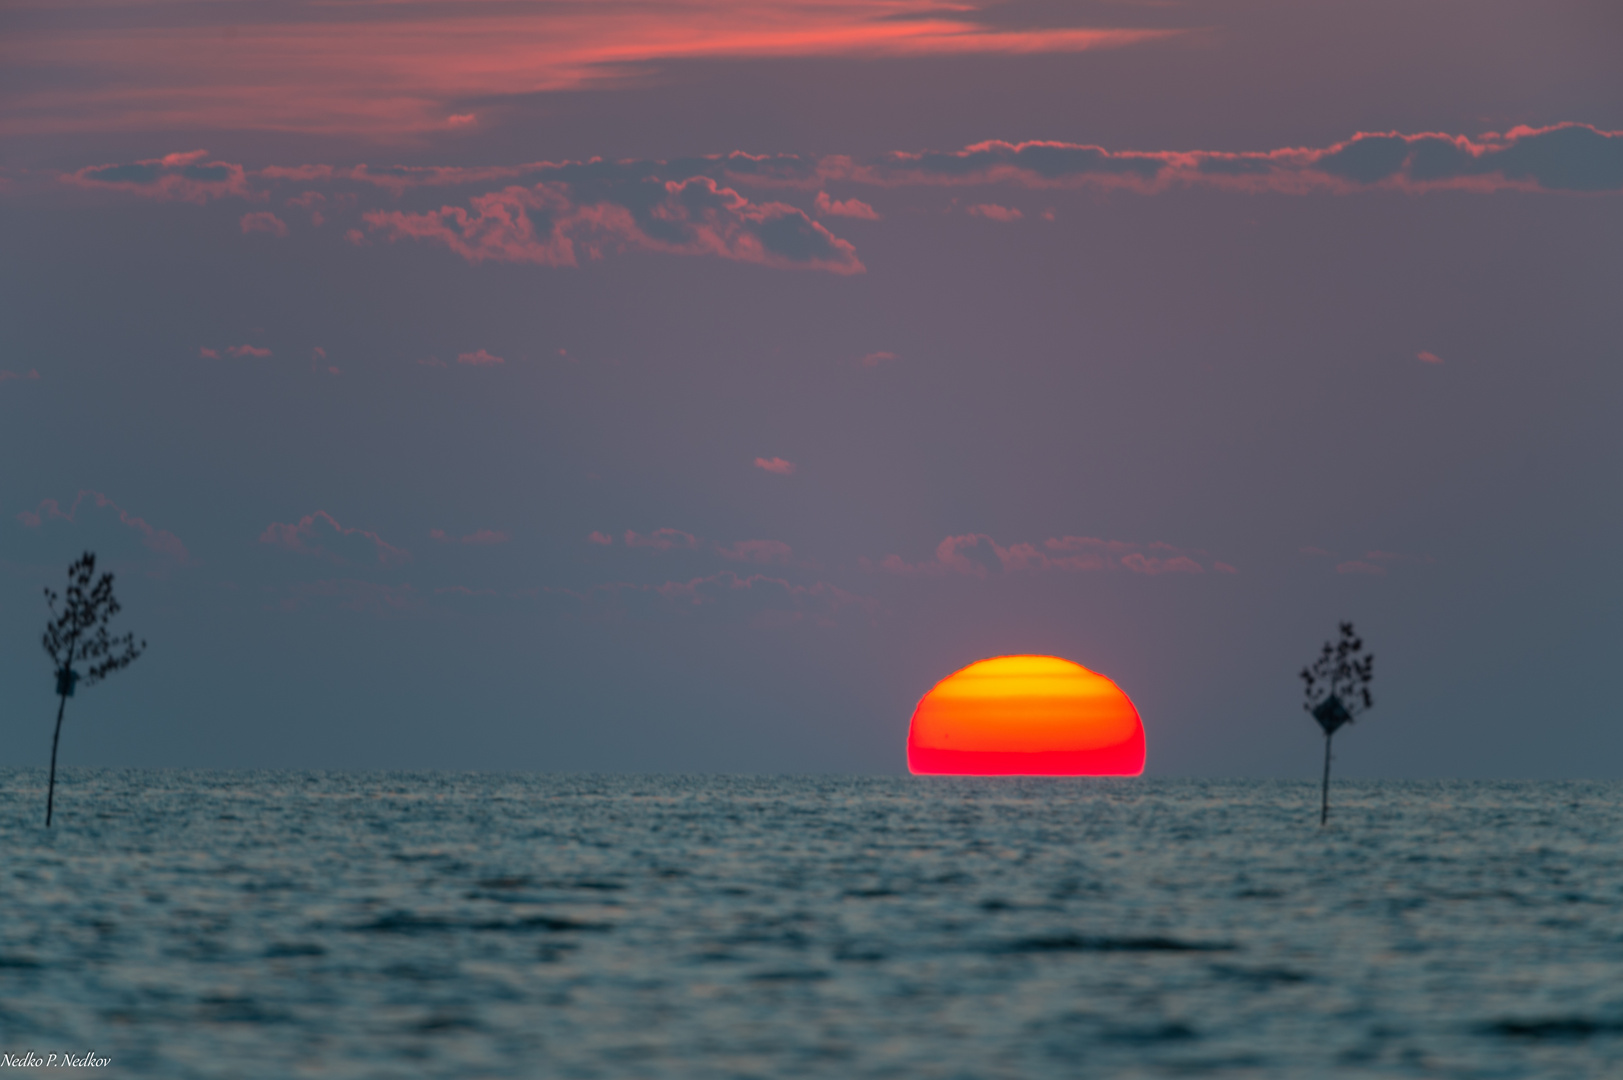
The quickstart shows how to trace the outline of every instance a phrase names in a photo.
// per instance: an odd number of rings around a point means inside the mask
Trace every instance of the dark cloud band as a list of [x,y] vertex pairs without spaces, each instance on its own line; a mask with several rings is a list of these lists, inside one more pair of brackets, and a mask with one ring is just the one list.
[[[865,269],[852,244],[836,236],[813,216],[878,219],[877,211],[859,200],[835,202],[823,188],[832,183],[888,188],[1010,186],[1032,189],[1109,188],[1151,194],[1199,185],[1242,193],[1309,194],[1388,190],[1597,194],[1623,192],[1623,134],[1574,122],[1471,137],[1433,133],[1361,133],[1328,147],[1248,152],[1198,151],[1120,151],[1063,142],[985,142],[954,151],[892,153],[871,159],[733,154],[668,160],[541,162],[510,166],[275,166],[253,170],[194,151],[128,163],[90,166],[58,178],[75,187],[202,203],[227,197],[265,202],[275,186],[350,188],[332,197],[351,206],[368,191],[393,198],[395,207],[366,209],[349,238],[428,241],[444,245],[468,260],[572,266],[616,250],[644,250],[683,255],[705,255],[782,269],[811,269],[851,275]],[[399,207],[413,192],[485,187],[460,205]],[[779,199],[750,198],[739,189],[811,193],[811,212]],[[287,234],[287,225],[267,212],[244,217],[241,228]],[[323,193],[305,190],[300,206]],[[1002,220],[1021,216],[1005,209]]]

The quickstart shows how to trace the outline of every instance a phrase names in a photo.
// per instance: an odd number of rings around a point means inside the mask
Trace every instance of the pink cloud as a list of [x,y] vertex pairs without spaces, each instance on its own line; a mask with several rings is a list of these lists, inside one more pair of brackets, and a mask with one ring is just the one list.
[[717,552],[727,559],[762,564],[788,564],[792,562],[792,550],[789,544],[773,540],[743,540],[735,543],[729,548],[716,547]]
[[831,199],[826,191],[819,191],[815,201],[815,207],[820,215],[833,216],[879,221],[880,217],[871,205],[854,198],[842,201]]
[[[422,213],[374,210],[361,215],[373,231],[382,230],[389,240],[413,239],[441,242],[468,261],[525,262],[551,266],[576,266],[575,248],[566,228],[571,207],[567,195],[552,185],[542,184],[533,189],[511,187],[501,192],[474,197],[470,202],[472,214],[460,207],[445,206],[441,210]],[[552,226],[542,235],[529,214],[532,209],[546,212],[543,222]]]
[[897,353],[886,351],[877,351],[866,355],[859,361],[863,367],[876,367],[883,363],[897,359]]
[[1045,570],[1091,571],[1105,569],[1136,553],[1138,545],[1122,541],[1108,541],[1096,538],[1067,535],[1063,537],[1046,539],[1039,550],[1031,544],[1016,545],[1011,550],[1021,553],[1021,560],[1010,568]]
[[993,203],[983,203],[968,206],[965,211],[971,215],[982,217],[989,220],[1008,223],[1022,219],[1024,215],[1019,209],[1008,207]]
[[80,490],[68,510],[63,512],[55,499],[44,499],[34,511],[24,511],[17,515],[19,521],[27,528],[41,528],[47,521],[57,520],[73,523],[82,503],[88,498],[96,509],[109,509],[115,513],[120,523],[137,533],[146,547],[155,552],[169,557],[183,565],[190,561],[189,552],[179,538],[172,533],[154,527],[141,518],[127,512],[102,493],[89,490]]
[[[964,534],[945,538],[937,545],[933,559],[910,564],[897,555],[886,556],[876,567],[884,572],[906,576],[923,575],[962,574],[985,577],[990,569],[1006,564],[1019,569],[1033,568],[1029,559],[1035,552],[1031,545],[1016,545],[1013,549],[1002,548],[985,534]],[[873,565],[864,561],[865,568],[874,569]]]
[[699,541],[695,536],[681,530],[666,527],[657,529],[645,536],[629,529],[625,534],[624,541],[628,547],[646,547],[661,551],[675,549],[691,550],[699,547]]
[[287,206],[306,210],[309,214],[312,224],[318,227],[324,223],[326,219],[322,208],[326,205],[327,199],[323,193],[315,191],[307,191],[298,196],[289,198],[284,202]]
[[378,566],[401,565],[411,560],[410,553],[387,543],[376,533],[356,528],[344,527],[330,515],[321,510],[292,524],[272,523],[259,537],[260,542],[303,554],[317,556],[339,563],[375,561]]
[[451,206],[424,213],[374,210],[362,215],[368,227],[392,240],[411,239],[440,242],[470,262],[495,261],[529,263],[557,267],[576,266],[580,255],[598,259],[611,249],[640,249],[680,255],[706,255],[782,269],[803,268],[850,274],[865,270],[852,247],[793,206],[777,202],[756,204],[707,176],[663,182],[663,196],[649,204],[624,205],[612,201],[612,189],[607,187],[595,203],[576,199],[567,183],[545,182],[529,188],[515,186],[470,199],[470,210]]
[[[1088,537],[1068,536],[1047,539],[1040,544],[1022,542],[1005,547],[986,534],[964,534],[945,538],[938,544],[933,558],[911,564],[894,553],[877,562],[861,559],[864,569],[906,576],[924,576],[957,574],[985,577],[993,573],[1056,571],[1081,572],[1121,570],[1153,576],[1170,573],[1202,573],[1206,569],[1199,560],[1206,555],[1197,551],[1184,551],[1164,543],[1139,544]],[[1230,564],[1213,562],[1211,569],[1224,573],[1238,573]]]
[[1202,573],[1204,568],[1188,557],[1180,556],[1165,559],[1147,556],[1140,553],[1133,553],[1122,558],[1119,564],[1132,571],[1152,576],[1164,573]]
[[1442,364],[1444,361],[1438,356],[1428,351],[1422,351],[1417,354],[1417,359],[1429,364]]
[[[1001,549],[987,536],[976,534],[967,534],[944,538],[936,548],[936,564],[942,572],[986,576],[989,566],[998,565],[987,557],[989,553],[999,563],[1012,559],[1024,563],[1026,556],[1026,551]],[[1029,545],[1018,545],[1018,549]]]
[[201,204],[209,200],[227,197],[253,198],[256,194],[249,189],[244,168],[240,165],[218,161],[205,162],[207,151],[199,150],[129,163],[86,167],[60,177],[64,183],[84,188],[123,192],[157,199],[190,201]]
[[770,473],[787,476],[792,475],[797,471],[797,465],[780,457],[765,458],[758,457],[753,462],[754,466]]
[[218,351],[214,349],[206,347],[201,347],[199,351],[200,358],[211,359],[219,359],[220,355]]
[[26,372],[15,372],[8,370],[0,370],[0,383],[11,381],[37,381],[40,377],[36,369],[30,369]]
[[613,541],[613,536],[599,531],[594,531],[587,536],[588,542],[597,545],[612,545]]
[[284,239],[288,234],[288,226],[273,213],[266,210],[244,214],[240,220],[241,230],[244,234],[255,232],[264,232]]
[[492,366],[501,364],[505,362],[502,357],[491,355],[485,349],[481,348],[474,352],[467,352],[459,354],[456,359],[457,364],[471,366]]
[[238,358],[245,358],[261,359],[271,357],[272,351],[268,348],[259,347],[248,344],[229,346],[225,350],[228,355]]
[[370,241],[364,233],[358,228],[351,228],[345,232],[345,240],[353,246],[366,246],[370,244]]
[[81,74],[71,91],[22,95],[0,109],[0,131],[5,134],[187,130],[267,131],[383,138],[468,126],[476,114],[450,112],[456,102],[621,85],[627,70],[699,60],[1036,54],[1117,48],[1176,36],[1177,30],[995,25],[968,5],[929,0],[902,0],[883,4],[815,3],[763,6],[741,0],[649,5],[618,0],[581,5],[508,5],[470,10],[463,5],[369,4],[366,16],[294,5],[258,22],[222,49],[218,20],[144,18],[135,36],[116,17],[92,6],[71,20],[38,20],[10,30],[13,48],[41,72],[39,86],[65,86],[70,73]]

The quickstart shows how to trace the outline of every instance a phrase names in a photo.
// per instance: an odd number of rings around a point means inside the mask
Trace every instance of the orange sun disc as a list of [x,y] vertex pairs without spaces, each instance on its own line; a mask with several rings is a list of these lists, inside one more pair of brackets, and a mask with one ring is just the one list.
[[1143,772],[1146,751],[1143,726],[1133,703],[1111,680],[1070,661],[1050,656],[1020,655],[981,660],[943,679],[922,698],[912,716],[908,741],[908,766],[913,774],[998,775],[1137,776]]

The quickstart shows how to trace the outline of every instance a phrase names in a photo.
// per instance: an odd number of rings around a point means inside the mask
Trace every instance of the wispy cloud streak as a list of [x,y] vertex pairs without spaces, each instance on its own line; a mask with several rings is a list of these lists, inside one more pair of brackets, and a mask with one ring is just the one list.
[[361,563],[372,562],[381,567],[397,566],[411,561],[411,554],[386,542],[377,533],[353,527],[345,527],[325,511],[318,511],[291,523],[272,523],[259,537],[260,543],[307,555],[317,556],[338,563]]
[[1035,543],[1024,542],[1003,546],[986,534],[963,534],[944,538],[938,545],[932,558],[910,563],[894,553],[876,562],[864,558],[860,563],[866,570],[905,576],[966,575],[980,577],[1001,573],[1059,571],[1078,572],[1123,571],[1152,576],[1168,574],[1237,573],[1233,566],[1210,559],[1204,552],[1182,549],[1160,542],[1145,544],[1066,535]]
[[73,523],[83,503],[88,499],[95,509],[111,510],[122,524],[137,533],[146,547],[153,551],[167,556],[182,564],[188,563],[191,557],[186,547],[175,534],[154,527],[143,519],[128,512],[104,494],[90,490],[80,490],[71,505],[65,512],[56,499],[45,499],[32,511],[23,511],[16,516],[25,527],[38,529],[53,519]]
[[113,4],[64,1],[55,17],[37,17],[11,29],[0,45],[0,64],[30,77],[0,105],[0,133],[205,129],[298,131],[386,136],[474,127],[480,114],[456,109],[460,101],[617,85],[670,61],[734,58],[858,57],[1058,53],[1128,46],[1177,35],[1175,30],[1060,26],[999,27],[981,18],[976,4],[947,0],[813,0],[765,5],[745,0],[673,0],[651,5],[628,0],[596,0],[589,4],[515,4],[498,2],[333,4],[322,0],[289,0],[273,5],[210,4],[179,17],[165,0],[126,0]]

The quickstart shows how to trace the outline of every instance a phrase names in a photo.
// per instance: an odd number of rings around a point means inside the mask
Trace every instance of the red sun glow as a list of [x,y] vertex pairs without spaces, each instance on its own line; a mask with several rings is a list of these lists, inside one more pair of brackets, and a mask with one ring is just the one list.
[[941,680],[920,701],[912,717],[908,741],[908,765],[913,774],[996,775],[1136,776],[1144,772],[1145,740],[1141,719],[1129,698],[1111,680],[1070,661],[1050,656],[1021,655],[986,659],[970,665]]

